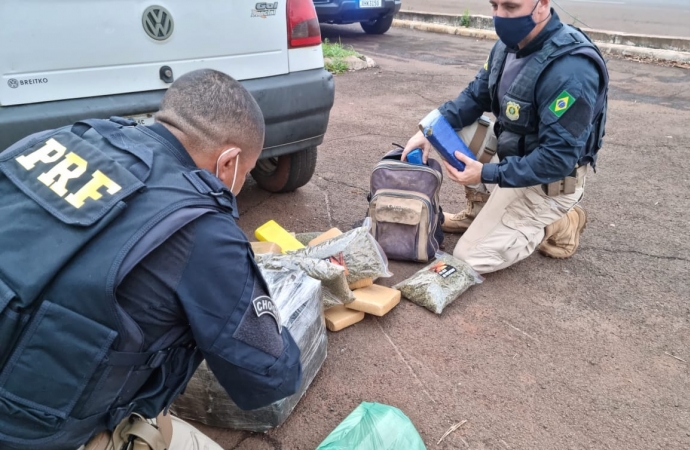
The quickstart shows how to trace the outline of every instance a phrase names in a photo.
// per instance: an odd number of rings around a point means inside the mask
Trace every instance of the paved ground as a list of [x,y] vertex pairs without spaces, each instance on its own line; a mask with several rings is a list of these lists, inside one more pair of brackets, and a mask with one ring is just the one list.
[[[577,23],[578,26],[615,31],[672,36],[690,37],[690,2],[686,0],[560,0],[551,2],[563,20],[571,24],[574,20],[565,11],[585,23]],[[403,9],[410,10],[449,13],[461,15],[467,10],[472,14],[491,15],[492,11],[488,0],[403,0]]]
[[[487,276],[485,283],[470,290],[439,317],[405,300],[385,318],[366,317],[365,321],[339,333],[329,333],[328,359],[311,387],[285,425],[264,435],[203,428],[227,449],[314,449],[362,400],[397,405],[411,418],[430,449],[690,449],[690,380],[688,363],[672,358],[669,353],[690,362],[690,245],[689,241],[690,171],[688,144],[690,137],[690,71],[614,60],[610,62],[612,85],[608,132],[597,175],[590,176],[584,205],[591,217],[580,251],[572,260],[559,262],[536,255],[506,271]],[[369,171],[392,142],[404,143],[421,117],[443,101],[456,95],[483,63],[492,43],[450,36],[396,29],[383,36],[370,37],[353,27],[324,27],[325,37],[342,41],[373,57],[382,67],[336,77],[336,102],[313,182],[291,195],[268,195],[250,182],[240,196],[241,225],[250,236],[258,225],[271,218],[297,232],[329,229],[333,225],[345,230],[365,213]],[[459,187],[447,180],[442,193],[443,207],[455,211],[464,206]],[[379,282],[388,286],[412,274],[421,265],[393,263],[394,277]],[[452,425],[466,419],[468,423],[437,446],[438,439]],[[457,238],[449,236],[449,252]]]

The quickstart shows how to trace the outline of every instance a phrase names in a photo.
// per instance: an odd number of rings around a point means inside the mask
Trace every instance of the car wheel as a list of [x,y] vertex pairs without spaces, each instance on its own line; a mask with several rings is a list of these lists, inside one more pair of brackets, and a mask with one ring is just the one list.
[[260,187],[270,192],[278,193],[291,192],[303,186],[309,182],[313,175],[315,170],[317,157],[317,147],[312,147],[290,154],[282,155],[278,157],[260,159],[251,173],[252,176]]
[[389,30],[392,25],[394,17],[393,15],[379,19],[366,22],[361,22],[360,24],[363,30],[368,34],[384,34]]

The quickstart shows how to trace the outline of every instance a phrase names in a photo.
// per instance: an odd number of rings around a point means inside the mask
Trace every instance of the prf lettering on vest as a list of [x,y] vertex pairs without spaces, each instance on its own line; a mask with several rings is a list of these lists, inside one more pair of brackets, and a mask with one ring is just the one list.
[[17,162],[28,171],[33,170],[38,163],[48,164],[57,163],[49,170],[40,174],[37,179],[47,186],[55,193],[77,209],[82,207],[87,199],[98,200],[102,197],[101,188],[105,188],[108,195],[113,195],[121,190],[120,186],[98,170],[91,174],[91,179],[80,189],[76,192],[70,194],[67,188],[67,182],[72,179],[77,179],[83,176],[87,169],[88,162],[73,152],[66,153],[68,149],[52,138],[39,149],[27,155],[22,155],[16,158]]

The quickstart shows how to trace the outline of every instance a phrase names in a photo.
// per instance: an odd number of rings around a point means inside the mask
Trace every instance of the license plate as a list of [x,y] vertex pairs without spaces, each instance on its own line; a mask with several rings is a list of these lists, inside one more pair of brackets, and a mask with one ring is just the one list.
[[139,124],[140,125],[152,125],[154,122],[153,113],[149,113],[147,114],[142,114],[138,115],[126,116],[126,118],[133,120]]
[[360,8],[378,8],[382,6],[382,0],[360,0]]

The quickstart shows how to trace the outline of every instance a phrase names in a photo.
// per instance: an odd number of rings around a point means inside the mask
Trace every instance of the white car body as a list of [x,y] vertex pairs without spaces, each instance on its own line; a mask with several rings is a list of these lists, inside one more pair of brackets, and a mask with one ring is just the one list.
[[257,99],[266,118],[267,130],[264,157],[276,157],[315,148],[323,139],[333,98],[333,79],[325,70],[320,42],[313,38],[313,21],[292,28],[291,33],[309,28],[311,45],[293,48],[289,43],[290,7],[294,16],[309,14],[307,4],[302,0],[284,0],[276,2],[257,2],[253,0],[202,0],[196,2],[177,0],[1,0],[0,6],[0,151],[30,133],[68,124],[83,118],[118,116],[133,117],[141,123],[149,123],[163,94],[172,81],[187,72],[202,68],[211,68],[222,71],[241,81]]

